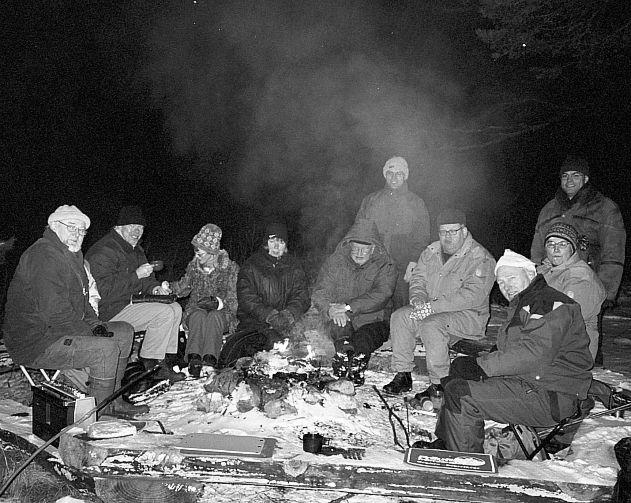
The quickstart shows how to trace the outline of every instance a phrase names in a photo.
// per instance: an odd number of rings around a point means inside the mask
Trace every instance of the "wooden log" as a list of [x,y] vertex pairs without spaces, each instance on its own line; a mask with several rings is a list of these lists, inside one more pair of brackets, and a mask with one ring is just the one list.
[[[611,487],[583,484],[558,483],[553,481],[533,481],[502,476],[418,469],[400,470],[361,465],[355,462],[335,464],[294,460],[284,460],[226,457],[180,457],[175,447],[177,436],[162,436],[161,446],[154,446],[161,456],[152,456],[151,449],[139,433],[133,443],[139,448],[129,448],[130,441],[125,441],[125,448],[113,441],[86,441],[76,437],[72,442],[62,438],[59,451],[71,445],[75,454],[71,457],[62,452],[64,459],[85,464],[79,470],[94,477],[97,495],[107,501],[137,501],[141,503],[160,501],[196,501],[193,496],[209,485],[226,484],[343,492],[351,494],[377,495],[407,499],[426,499],[446,501],[496,502],[503,501],[532,503],[539,502],[559,503],[572,498],[579,501],[610,501]],[[144,466],[142,460],[149,458],[167,461]],[[94,464],[95,460],[101,460],[99,467]]]

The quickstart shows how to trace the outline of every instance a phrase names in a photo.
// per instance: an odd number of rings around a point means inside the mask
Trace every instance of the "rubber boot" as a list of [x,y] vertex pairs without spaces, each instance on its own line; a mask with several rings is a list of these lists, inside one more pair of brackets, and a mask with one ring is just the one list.
[[[90,377],[88,388],[88,394],[95,399],[96,405],[100,405],[102,403],[114,392],[115,386],[115,378],[109,378],[103,379]],[[104,415],[110,415],[111,404],[110,404],[99,411],[97,415],[97,420],[101,418]]]
[[[118,396],[112,403],[110,407],[110,415],[121,418],[132,418],[138,415],[144,414],[149,412],[149,407],[145,405],[135,405],[124,400],[122,396]],[[121,384],[127,365],[127,358],[119,358],[115,381],[115,388],[116,390],[120,389]]]

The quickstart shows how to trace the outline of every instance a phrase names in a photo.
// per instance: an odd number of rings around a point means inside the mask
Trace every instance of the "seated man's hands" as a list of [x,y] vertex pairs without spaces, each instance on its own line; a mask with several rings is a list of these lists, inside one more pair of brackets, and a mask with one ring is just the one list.
[[419,321],[425,319],[428,315],[434,314],[434,310],[429,302],[419,302],[413,304],[413,309],[410,315],[411,319]]
[[137,268],[135,272],[139,280],[150,276],[153,271],[153,267],[149,263],[145,263]]
[[467,380],[471,380],[478,381],[488,377],[482,368],[477,364],[476,357],[470,356],[462,356],[454,359],[451,363],[449,373],[449,378],[461,378]]
[[114,335],[113,332],[108,331],[106,326],[104,325],[96,325],[92,330],[93,336],[100,337],[111,337]]
[[331,303],[328,310],[328,316],[337,326],[341,327],[345,327],[350,320],[347,314],[346,304],[336,303]]

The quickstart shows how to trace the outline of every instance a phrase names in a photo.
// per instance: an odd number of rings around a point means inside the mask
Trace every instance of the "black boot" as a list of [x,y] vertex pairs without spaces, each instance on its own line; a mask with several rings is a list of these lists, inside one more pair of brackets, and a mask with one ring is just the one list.
[[413,443],[412,446],[414,448],[431,449],[440,450],[448,450],[445,443],[441,438],[437,438],[433,441],[428,441],[420,440]]
[[204,367],[205,366],[212,367],[213,369],[217,369],[218,367],[218,363],[217,358],[213,355],[209,354],[205,354],[202,359]]
[[182,373],[178,373],[174,372],[172,368],[163,360],[140,358],[140,359],[145,367],[145,369],[150,369],[156,365],[160,365],[160,369],[152,374],[150,375],[151,379],[160,381],[164,380],[168,380],[172,383],[181,381],[185,379],[185,375]]
[[397,372],[395,376],[391,382],[383,387],[383,390],[390,394],[400,394],[403,392],[411,391],[412,387],[412,380],[410,372]]
[[199,378],[201,373],[201,371],[203,364],[201,356],[198,354],[193,353],[188,355],[188,369],[189,373],[192,377]]
[[429,398],[433,405],[434,411],[438,411],[442,406],[444,394],[443,388],[441,384],[435,384],[431,383],[426,390],[420,392],[415,395],[415,400],[421,401],[425,398]]

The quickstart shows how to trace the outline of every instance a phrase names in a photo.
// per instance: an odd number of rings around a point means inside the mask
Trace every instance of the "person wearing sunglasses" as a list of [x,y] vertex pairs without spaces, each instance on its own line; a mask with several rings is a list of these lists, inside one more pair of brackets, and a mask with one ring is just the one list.
[[[97,316],[90,302],[89,282],[81,249],[84,238],[90,225],[90,219],[74,205],[62,205],[50,215],[42,237],[27,249],[21,257],[8,291],[3,335],[5,344],[14,363],[35,368],[67,370],[88,368],[89,375],[87,392],[99,404],[109,397],[120,385],[132,347],[133,327],[125,322],[103,322]],[[148,406],[135,406],[119,397],[100,414],[127,416],[148,412]]]
[[411,372],[414,367],[414,351],[418,339],[424,343],[430,387],[415,396],[420,399],[424,397],[435,398],[442,395],[441,378],[448,375],[450,362],[449,347],[461,339],[481,339],[485,334],[485,330],[490,314],[488,297],[494,281],[495,260],[487,250],[474,240],[467,227],[465,213],[456,209],[446,209],[437,216],[439,241],[430,244],[421,254],[410,280],[410,305],[393,312],[390,323],[390,336],[392,344],[392,356],[391,367],[396,373],[392,381],[383,388],[387,393],[398,394],[412,390]]

